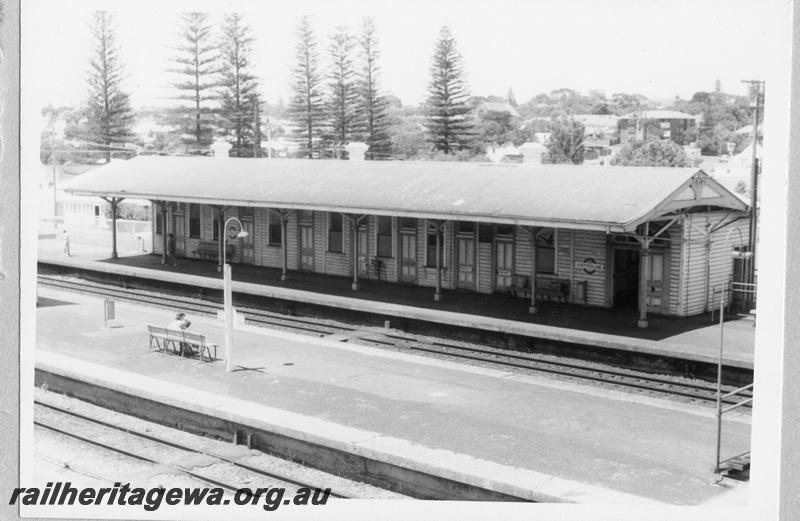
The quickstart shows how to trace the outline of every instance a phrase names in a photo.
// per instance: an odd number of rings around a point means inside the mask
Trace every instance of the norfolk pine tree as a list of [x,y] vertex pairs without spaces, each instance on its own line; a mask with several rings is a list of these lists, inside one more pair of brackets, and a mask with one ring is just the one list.
[[327,118],[325,111],[322,80],[319,70],[319,56],[310,16],[303,16],[297,28],[296,64],[292,72],[292,97],[289,107],[289,116],[295,125],[294,134],[301,146],[301,153],[311,159],[315,150],[315,140],[321,137],[323,126]]
[[172,58],[176,65],[171,71],[182,76],[181,80],[172,84],[180,93],[175,98],[188,103],[177,110],[178,122],[182,134],[181,138],[184,144],[191,145],[199,148],[208,146],[213,142],[212,109],[207,106],[207,102],[219,98],[215,90],[218,82],[217,74],[218,70],[216,63],[218,55],[218,49],[211,40],[211,27],[207,22],[208,14],[198,12],[188,12],[181,15],[182,29],[180,34],[181,44],[176,48],[177,54]]
[[376,28],[372,18],[365,18],[363,22],[362,34],[359,42],[361,51],[361,58],[362,64],[360,72],[359,85],[360,96],[358,110],[358,118],[361,122],[361,128],[364,140],[368,146],[366,153],[366,159],[388,159],[392,152],[392,145],[389,133],[388,102],[380,92],[379,78],[380,68],[378,62],[380,55]]
[[334,151],[334,157],[342,157],[343,147],[349,143],[357,129],[356,113],[358,100],[358,94],[353,59],[353,50],[356,42],[345,26],[339,26],[331,37],[331,41],[329,49],[331,63],[329,75],[329,95],[330,133],[327,137],[332,143]]
[[428,89],[429,96],[427,102],[427,120],[428,140],[435,149],[447,154],[473,147],[475,139],[472,120],[466,103],[469,93],[465,83],[461,56],[457,50],[455,41],[448,27],[442,26],[430,68],[431,78]]
[[222,63],[220,85],[220,112],[223,126],[232,146],[231,154],[236,157],[251,156],[254,133],[253,102],[256,93],[257,81],[250,68],[250,58],[253,40],[250,27],[245,24],[242,15],[237,12],[225,16],[222,28],[221,53]]
[[116,42],[116,34],[112,15],[105,11],[99,11],[94,14],[91,26],[91,33],[95,48],[90,63],[90,68],[87,80],[89,87],[89,94],[86,109],[87,123],[80,131],[80,138],[103,148],[105,161],[110,163],[112,146],[133,141],[132,130],[134,115],[130,105],[129,94],[122,89],[123,70],[119,55],[120,49]]

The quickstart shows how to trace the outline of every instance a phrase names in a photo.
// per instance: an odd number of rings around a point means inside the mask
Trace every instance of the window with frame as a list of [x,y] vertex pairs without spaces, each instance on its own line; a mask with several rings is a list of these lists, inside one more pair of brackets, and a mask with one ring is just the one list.
[[[436,257],[436,249],[437,237],[436,239],[437,232],[433,229],[429,229],[427,234],[426,251],[426,267],[433,268],[435,269],[437,264]],[[444,237],[442,236],[439,241],[439,252],[440,266],[444,267],[445,263],[444,250]]]
[[474,234],[475,224],[472,222],[459,221],[457,224],[457,233],[462,234]]
[[401,228],[404,230],[416,230],[417,226],[417,220],[414,218],[403,217],[402,219],[401,217]]
[[536,269],[537,273],[555,274],[555,229],[545,229],[539,231],[536,236]]
[[217,216],[216,215],[212,215],[212,239],[215,241],[219,240],[219,220]]
[[392,218],[387,216],[377,216],[377,257],[392,257],[392,240],[393,236],[392,231]]
[[254,218],[254,210],[256,210],[252,207],[241,207],[240,210],[240,218],[243,220],[247,220],[252,221]]
[[298,219],[300,223],[307,224],[313,224],[313,210],[300,210],[298,213]]
[[273,212],[268,212],[268,245],[273,246],[280,246],[282,243],[282,237],[280,217]]
[[329,220],[328,251],[336,253],[343,253],[343,218],[341,214],[337,213],[329,213]]
[[514,226],[507,224],[497,224],[497,236],[512,237],[514,233]]
[[200,206],[196,204],[189,204],[189,236],[192,238],[200,238],[201,234],[200,213]]

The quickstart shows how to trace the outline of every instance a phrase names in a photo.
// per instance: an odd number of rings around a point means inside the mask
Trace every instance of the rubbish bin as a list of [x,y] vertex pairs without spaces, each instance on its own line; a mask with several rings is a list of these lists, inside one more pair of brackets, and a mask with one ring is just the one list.
[[587,302],[587,280],[581,280],[577,282],[576,289],[576,300],[584,303],[585,305]]

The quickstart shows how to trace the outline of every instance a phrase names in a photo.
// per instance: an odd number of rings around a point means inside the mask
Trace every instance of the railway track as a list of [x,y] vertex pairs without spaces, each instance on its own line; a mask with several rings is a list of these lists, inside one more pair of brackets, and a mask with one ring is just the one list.
[[[715,404],[717,391],[714,385],[686,377],[658,375],[614,367],[599,363],[530,352],[526,353],[470,344],[463,342],[456,343],[406,334],[400,335],[372,328],[366,335],[364,330],[326,320],[288,316],[237,305],[237,310],[244,315],[247,322],[260,326],[271,327],[321,337],[335,334],[342,335],[353,341],[376,347],[406,351],[479,365],[535,374],[544,374],[650,395],[668,397],[690,403]],[[196,313],[214,315],[223,308],[220,302],[180,295],[124,288],[89,281],[65,279],[61,277],[39,275],[39,284],[51,287],[173,309],[178,308]],[[724,404],[732,404],[739,400],[752,398],[752,391],[723,399]],[[722,386],[723,395],[733,390],[732,386]]]
[[[437,341],[426,343],[412,337],[386,334],[386,339],[359,338],[365,342],[454,359],[477,362],[538,373],[545,373],[631,389],[643,392],[663,394],[684,398],[703,403],[716,403],[716,387],[711,385],[677,377],[655,376],[631,370],[614,369],[588,362],[577,361],[530,353],[520,353],[484,347],[475,347]],[[740,398],[752,398],[751,391],[736,395]],[[731,398],[725,398],[723,404],[732,404],[738,401]],[[734,389],[729,386],[723,386],[723,394]]]
[[[223,303],[215,299],[190,297],[183,294],[164,293],[120,287],[83,280],[72,280],[62,277],[38,275],[38,283],[44,286],[73,291],[85,294],[108,297],[131,302],[173,309],[179,309],[193,313],[213,316],[223,309]],[[283,315],[253,308],[236,305],[237,311],[245,316],[245,320],[256,325],[282,328],[296,332],[317,336],[326,336],[331,334],[355,332],[356,328],[321,320]]]
[[[199,437],[109,411],[65,397],[48,398],[48,392],[40,391],[34,403],[34,423],[36,427],[96,448],[113,456],[138,460],[211,487],[218,487],[233,493],[242,488],[283,488],[289,490],[305,487],[311,489],[331,489],[330,497],[339,498],[362,497],[398,497],[398,495],[366,484],[354,482],[264,454],[244,449],[233,452],[224,448],[227,444]],[[60,401],[69,401],[65,407]]]

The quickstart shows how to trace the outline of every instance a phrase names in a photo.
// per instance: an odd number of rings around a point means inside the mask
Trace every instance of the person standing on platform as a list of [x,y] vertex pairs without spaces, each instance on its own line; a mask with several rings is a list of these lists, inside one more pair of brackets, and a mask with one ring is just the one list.
[[66,257],[71,257],[70,248],[70,240],[69,235],[66,229],[65,228],[62,232],[63,246],[63,252]]
[[167,264],[172,266],[176,266],[176,245],[174,236],[171,232],[168,236],[167,253]]

